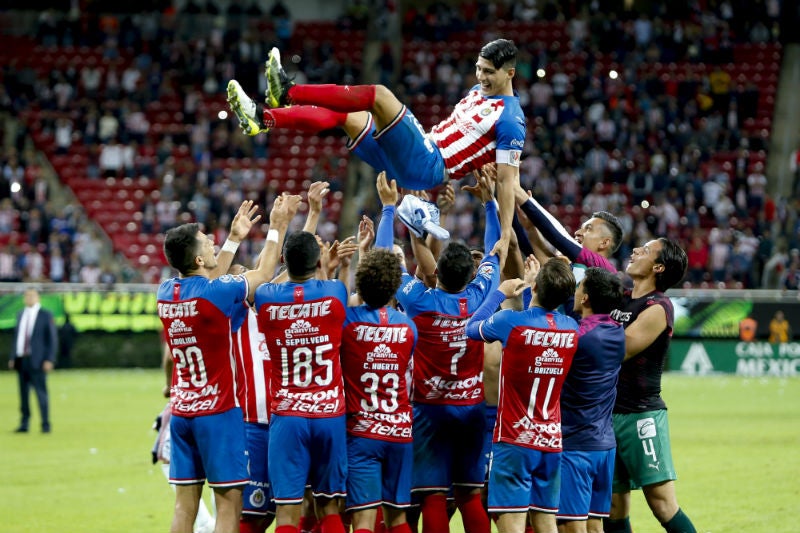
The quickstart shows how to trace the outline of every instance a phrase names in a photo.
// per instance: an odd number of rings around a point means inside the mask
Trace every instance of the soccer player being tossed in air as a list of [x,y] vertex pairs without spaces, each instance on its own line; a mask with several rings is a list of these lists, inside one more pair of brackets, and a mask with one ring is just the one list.
[[503,300],[521,293],[525,285],[518,279],[505,280],[484,302],[467,323],[468,338],[488,342],[501,341],[503,345],[500,373],[500,393],[489,477],[488,509],[490,513],[498,513],[497,530],[507,533],[522,533],[525,528],[525,518],[528,513],[534,530],[538,533],[557,533],[555,514],[559,504],[561,448],[560,392],[578,344],[578,324],[574,319],[553,311],[575,293],[575,279],[568,265],[560,259],[551,259],[541,267],[532,255],[525,263],[525,283],[531,286],[533,296],[531,307],[523,311],[502,310],[493,314]]
[[497,163],[497,198],[499,203],[502,234],[494,249],[503,262],[511,238],[514,209],[514,190],[519,184],[519,166],[525,135],[525,119],[512,85],[515,72],[517,49],[511,40],[497,39],[483,46],[476,62],[477,83],[456,106],[450,116],[425,133],[413,113],[384,85],[343,86],[330,84],[312,85],[295,85],[286,75],[281,65],[279,51],[273,48],[267,61],[266,75],[268,83],[266,108],[249,98],[235,79],[228,83],[228,101],[244,132],[252,136],[276,127],[313,133],[336,127],[342,127],[350,140],[347,147],[378,171],[384,171],[404,189],[429,190],[451,179],[459,179],[489,163]]
[[[208,279],[218,266],[212,240],[200,231],[197,223],[184,224],[167,232],[164,244],[165,257],[180,275],[163,282],[157,292],[157,308],[174,363],[171,398],[172,412],[170,423],[171,445],[170,482],[176,486],[175,512],[171,528],[171,533],[191,533],[205,479],[214,490],[217,513],[216,528],[221,531],[238,531],[242,500],[242,487],[248,483],[247,462],[243,416],[235,394],[236,380],[231,342],[231,318],[252,295],[256,287],[270,279],[278,260],[278,253],[284,233],[299,204],[300,196],[282,196],[277,199],[270,214],[270,229],[263,259],[259,267],[240,276],[225,275],[216,279]],[[260,216],[250,220],[253,211],[247,216],[252,225]]]
[[297,533],[306,483],[311,484],[322,533],[344,533],[344,528],[339,512],[339,500],[346,495],[347,460],[344,388],[340,360],[340,345],[347,301],[347,289],[341,281],[314,279],[320,266],[320,247],[314,235],[306,231],[298,231],[288,235],[283,251],[283,260],[287,267],[289,281],[284,283],[266,283],[256,291],[255,300],[259,328],[265,335],[272,364],[268,466],[276,507],[276,533]]

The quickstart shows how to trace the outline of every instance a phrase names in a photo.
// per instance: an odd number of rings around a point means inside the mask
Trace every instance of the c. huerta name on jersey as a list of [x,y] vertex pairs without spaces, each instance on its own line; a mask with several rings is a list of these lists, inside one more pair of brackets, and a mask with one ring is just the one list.
[[391,363],[367,363],[362,364],[364,369],[373,370],[382,370],[395,371],[399,370],[399,364]]
[[354,328],[357,341],[392,343],[403,343],[407,341],[406,333],[408,328],[404,326],[399,327],[395,326],[375,326],[359,325]]
[[171,303],[158,303],[158,313],[160,318],[179,318],[195,316],[199,314],[196,307],[197,302],[195,299],[190,301]]
[[272,306],[267,308],[268,314],[270,320],[281,320],[327,316],[330,312],[331,300],[323,300],[321,301],[288,305]]
[[524,337],[526,345],[560,348],[570,348],[575,346],[575,332],[563,332],[535,330],[526,330],[522,333]]

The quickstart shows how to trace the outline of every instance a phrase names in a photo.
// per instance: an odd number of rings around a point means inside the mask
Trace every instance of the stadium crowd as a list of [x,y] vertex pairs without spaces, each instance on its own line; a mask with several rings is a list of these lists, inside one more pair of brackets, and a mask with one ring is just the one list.
[[[693,250],[690,283],[771,288],[797,286],[794,249],[800,249],[797,199],[769,196],[763,167],[769,139],[742,126],[756,114],[759,88],[730,78],[725,71],[736,43],[774,41],[775,13],[770,1],[751,12],[734,12],[727,1],[707,9],[667,6],[666,11],[622,17],[582,1],[566,7],[551,1],[538,8],[501,2],[467,2],[456,8],[443,2],[405,13],[403,31],[412,54],[405,53],[396,92],[412,102],[436,101],[444,112],[472,80],[471,51],[440,54],[433,43],[477,29],[479,38],[495,36],[504,21],[559,21],[567,37],[563,47],[534,38],[520,44],[520,63],[515,80],[529,124],[521,182],[574,229],[594,210],[607,209],[620,217],[629,237],[614,258],[620,267],[635,243],[654,234],[670,235]],[[221,238],[243,196],[275,194],[261,169],[244,167],[240,158],[269,158],[269,136],[251,143],[232,133],[233,124],[209,115],[231,74],[256,86],[261,63],[270,47],[291,42],[291,12],[280,3],[275,16],[260,18],[258,25],[215,24],[204,38],[184,39],[170,13],[71,18],[52,11],[41,14],[37,41],[56,50],[84,46],[101,48],[103,57],[78,66],[67,64],[37,76],[22,60],[3,66],[2,110],[17,114],[33,105],[43,110],[39,123],[27,125],[53,137],[56,153],[68,153],[79,141],[86,149],[85,177],[142,176],[155,181],[157,191],[141,202],[140,232],[157,234],[189,218],[205,224]],[[106,279],[128,280],[134,274],[112,262],[101,265],[89,254],[73,257],[73,234],[79,224],[61,239],[56,253],[48,236],[32,237],[38,226],[62,225],[60,218],[83,218],[80,204],[55,205],[41,200],[49,194],[25,138],[26,128],[5,143],[0,201],[5,199],[6,223],[16,234],[4,247],[2,275],[6,279],[96,280],[100,271]],[[360,79],[362,66],[343,60],[332,42],[306,47],[290,72],[313,84]],[[450,224],[458,237],[475,243],[481,236],[480,208],[461,199]],[[149,123],[147,105],[159,101],[178,101],[183,125],[171,132]],[[319,158],[311,177],[332,180],[334,189],[341,189],[341,155],[331,152]],[[364,26],[357,9],[340,19],[343,29]],[[664,78],[650,65],[671,63],[686,69]],[[227,14],[234,21],[259,14],[247,12]],[[732,162],[713,157],[720,152],[736,153]],[[189,2],[185,13],[209,12]],[[336,218],[322,232],[332,239]],[[394,68],[391,59],[380,63],[388,72]]]

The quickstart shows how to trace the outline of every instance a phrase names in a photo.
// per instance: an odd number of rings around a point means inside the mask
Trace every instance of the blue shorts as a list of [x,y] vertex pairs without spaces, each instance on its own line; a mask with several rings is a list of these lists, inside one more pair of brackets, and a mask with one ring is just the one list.
[[493,513],[526,512],[530,510],[554,514],[558,510],[560,491],[560,470],[561,452],[546,452],[501,442],[493,444],[488,495],[488,512]]
[[483,448],[483,454],[485,462],[485,479],[488,483],[489,473],[489,460],[491,455],[493,440],[494,428],[497,417],[497,406],[492,406],[486,405],[485,410],[486,428],[485,428]]
[[311,487],[313,495],[331,498],[346,496],[347,462],[346,428],[344,415],[330,418],[307,418],[292,416],[272,415],[270,422],[268,459],[272,490],[276,504],[298,504],[302,502],[307,482]]
[[268,513],[274,514],[275,510],[269,478],[268,469],[268,451],[269,425],[254,423],[245,423],[245,432],[249,461],[250,483],[244,488],[243,497],[243,507],[242,512],[249,515],[264,516]]
[[604,518],[609,516],[616,449],[599,451],[588,451],[566,450],[562,452],[561,467],[561,494],[557,518],[561,520],[586,520],[590,517],[595,518]]
[[170,469],[170,483],[183,485],[202,484],[207,478],[209,486],[219,488],[240,486],[248,484],[248,464],[245,440],[244,422],[241,409],[237,407],[218,414],[193,417],[184,417],[174,414],[170,419],[171,448]]
[[414,450],[413,491],[448,491],[451,485],[480,488],[484,485],[486,463],[483,453],[484,436],[486,420],[484,402],[478,404],[465,406],[414,404],[413,445]]
[[398,508],[404,508],[410,506],[410,494],[413,465],[413,446],[411,442],[403,443],[347,435],[348,471],[346,510],[355,511],[377,507],[382,504]]
[[404,106],[396,118],[380,132],[376,131],[374,121],[371,115],[366,126],[359,135],[348,143],[348,148],[377,171],[387,171],[387,179],[395,179],[399,187],[417,190],[429,190],[445,182],[445,168],[443,158],[437,146],[425,136],[424,130],[412,113]]

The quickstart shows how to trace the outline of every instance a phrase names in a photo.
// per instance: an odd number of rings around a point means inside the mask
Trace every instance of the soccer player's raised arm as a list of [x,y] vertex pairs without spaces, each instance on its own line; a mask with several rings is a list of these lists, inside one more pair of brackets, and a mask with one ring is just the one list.
[[398,200],[398,192],[395,180],[387,180],[385,172],[380,172],[376,179],[376,188],[383,207],[381,217],[376,234],[375,246],[378,248],[392,249],[394,237],[393,229],[396,205]]
[[305,224],[302,230],[310,233],[315,234],[320,216],[322,211],[322,204],[324,197],[328,194],[330,190],[328,182],[321,181],[312,183],[309,187],[307,194],[308,208],[309,208]]
[[273,276],[279,257],[286,231],[299,206],[301,199],[300,195],[282,195],[275,199],[270,216],[270,226],[259,263],[258,268],[249,271],[244,274],[248,281],[248,300],[252,300],[256,287],[270,280]]
[[239,245],[247,236],[255,223],[261,219],[261,215],[255,215],[257,207],[252,200],[245,200],[242,203],[232,221],[229,235],[216,257],[217,261],[217,266],[209,272],[209,278],[214,279],[226,274],[233,262],[234,257]]
[[573,262],[582,250],[582,246],[570,236],[562,224],[555,219],[549,212],[534,199],[528,196],[526,192],[519,186],[514,193],[516,202],[545,239]]

